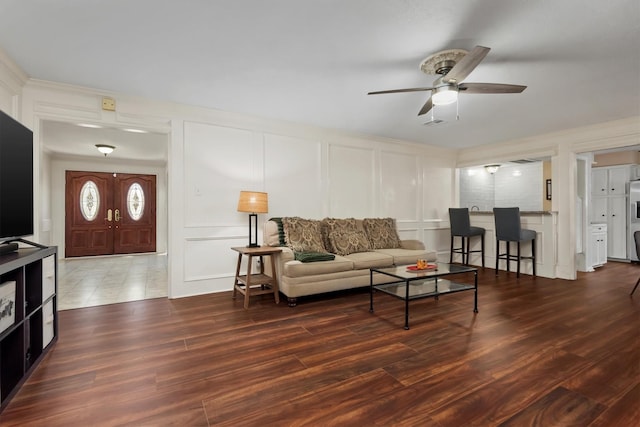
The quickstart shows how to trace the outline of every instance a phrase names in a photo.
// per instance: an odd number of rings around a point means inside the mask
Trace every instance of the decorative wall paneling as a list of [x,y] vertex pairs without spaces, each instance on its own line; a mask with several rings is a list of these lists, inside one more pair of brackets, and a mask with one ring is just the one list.
[[[529,229],[536,231],[536,263],[537,269],[536,274],[543,277],[552,278],[557,277],[556,267],[557,261],[557,237],[558,229],[556,219],[556,214],[521,214],[521,220],[522,228]],[[495,268],[496,239],[495,234],[495,223],[493,214],[471,214],[471,225],[486,228],[485,239],[485,266]],[[532,274],[531,261],[521,261],[521,271],[526,274]],[[478,252],[470,256],[470,264],[481,266],[481,256]],[[479,250],[481,245],[480,239],[471,239],[471,250]],[[522,254],[526,256],[530,255],[530,244],[524,242],[521,246]],[[511,253],[516,255],[516,243],[511,243]],[[505,270],[507,265],[504,261],[500,261],[500,269]],[[511,271],[515,271],[515,262],[511,263]],[[501,252],[505,251],[505,246],[503,242]]]
[[[206,281],[185,282],[183,255],[187,234],[194,237],[185,225],[187,215],[183,194],[187,189],[184,182],[185,172],[191,166],[184,160],[185,148],[190,142],[185,139],[184,128],[185,121],[206,123],[210,125],[235,128],[257,133],[259,139],[268,145],[266,133],[313,141],[321,146],[321,185],[324,200],[322,210],[318,212],[318,217],[343,213],[331,210],[330,194],[336,199],[333,205],[337,205],[344,193],[332,194],[329,172],[333,169],[334,177],[342,173],[329,159],[329,144],[370,149],[377,153],[381,150],[421,156],[422,187],[418,190],[422,193],[422,208],[419,231],[430,247],[429,238],[439,243],[449,231],[424,227],[425,221],[446,219],[446,208],[455,205],[455,179],[452,172],[455,167],[471,166],[491,160],[511,160],[520,158],[552,156],[554,208],[558,213],[559,242],[569,241],[574,209],[556,201],[566,199],[568,204],[574,193],[569,171],[574,167],[571,153],[636,143],[640,132],[640,121],[637,117],[580,129],[573,129],[553,134],[458,151],[374,137],[346,135],[336,131],[201,108],[147,100],[121,94],[109,94],[103,91],[29,80],[21,95],[23,122],[30,127],[35,120],[49,114],[53,116],[69,113],[60,111],[56,105],[72,104],[80,106],[79,111],[86,107],[84,101],[75,102],[75,97],[91,94],[97,107],[101,96],[110,95],[116,99],[118,114],[100,114],[99,122],[114,123],[120,120],[134,120],[135,115],[149,118],[151,127],[158,126],[159,117],[170,123],[169,200],[171,205],[169,262],[170,276],[170,296],[176,297],[230,288],[229,281],[214,283]],[[559,245],[558,269],[566,279],[575,275],[573,251]],[[380,202],[361,195],[374,216],[380,213]],[[267,171],[270,165],[263,165],[263,185],[268,190],[270,176]],[[48,108],[49,112],[36,112],[37,103]],[[373,174],[369,169],[367,177],[375,177],[379,170],[374,167]],[[374,153],[374,165],[380,161],[380,155]],[[304,211],[310,213],[319,208],[315,205]],[[374,194],[381,184],[373,181]],[[244,224],[239,215],[235,225]],[[287,197],[274,194],[275,199]],[[234,206],[228,215],[234,216]],[[266,159],[268,149],[263,148]]]
[[235,224],[247,216],[236,211],[238,195],[241,190],[249,190],[264,191],[262,175],[262,145],[259,137],[250,131],[198,123],[186,122],[184,137],[184,174],[185,190],[182,194],[185,208],[185,227],[202,227]]
[[422,183],[420,157],[406,153],[397,153],[385,151],[380,151],[380,187],[378,194],[380,204],[379,217],[394,217],[398,221],[416,221],[420,219],[422,202],[422,194],[419,190]]
[[228,249],[233,246],[246,246],[247,242],[247,236],[239,236],[223,235],[225,236],[213,237],[185,238],[184,262],[185,270],[184,281],[190,282],[213,279],[223,279],[227,281],[229,277],[234,277],[235,271],[230,272],[230,266],[235,266],[237,261],[237,253]]
[[339,218],[351,217],[360,218],[374,215],[377,210],[376,193],[380,190],[376,178],[375,150],[330,143],[328,160],[329,182],[329,190],[328,199],[329,209],[328,216]]
[[298,216],[306,218],[324,217],[328,215],[328,202],[324,196],[328,190],[327,182],[326,157],[323,152],[323,144],[317,140],[274,134],[264,134],[264,188],[269,194],[269,214],[264,218],[287,216]]
[[[398,227],[403,238],[424,240],[425,235],[422,214],[421,192],[422,172],[420,150],[399,145],[396,152],[392,146],[364,141],[339,141],[275,134],[198,122],[184,121],[184,180],[186,190],[183,194],[185,210],[182,278],[191,295],[193,287],[203,287],[215,290],[228,290],[235,272],[235,259],[228,247],[246,244],[247,215],[236,212],[238,192],[243,189],[267,191],[269,195],[269,214],[259,215],[259,224],[274,216],[300,216],[306,218],[388,216],[398,217]],[[434,220],[429,230],[440,225],[440,218]],[[452,167],[448,173],[452,176]]]

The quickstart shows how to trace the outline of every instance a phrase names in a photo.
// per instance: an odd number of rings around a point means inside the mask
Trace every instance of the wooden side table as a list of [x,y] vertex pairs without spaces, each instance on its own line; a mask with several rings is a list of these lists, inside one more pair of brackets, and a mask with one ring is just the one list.
[[[281,252],[281,248],[265,246],[259,247],[232,247],[231,249],[238,252],[238,258],[233,291],[233,298],[235,299],[238,292],[244,295],[244,308],[248,310],[249,302],[250,295],[260,295],[273,293],[275,297],[275,303],[279,304],[279,291],[276,273],[275,260],[272,256]],[[271,256],[272,276],[264,275],[264,266],[263,257]],[[260,258],[260,273],[252,273],[252,259],[256,256]],[[247,275],[240,275],[241,263],[244,255],[248,258]]]

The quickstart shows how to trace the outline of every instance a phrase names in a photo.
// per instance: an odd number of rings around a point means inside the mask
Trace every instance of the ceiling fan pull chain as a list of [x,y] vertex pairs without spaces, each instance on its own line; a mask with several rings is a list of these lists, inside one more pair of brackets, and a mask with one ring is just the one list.
[[456,119],[458,122],[459,118],[459,105],[460,101],[458,100],[456,103]]

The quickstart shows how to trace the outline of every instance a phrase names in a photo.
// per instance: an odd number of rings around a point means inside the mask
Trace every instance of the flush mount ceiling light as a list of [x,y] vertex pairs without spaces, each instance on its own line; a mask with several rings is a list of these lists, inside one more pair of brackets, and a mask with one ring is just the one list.
[[484,166],[487,172],[491,174],[495,174],[501,165],[497,164],[493,164],[489,165],[486,165]]
[[115,147],[115,146],[108,145],[104,144],[97,144],[95,145],[99,152],[105,155],[106,156],[114,151]]

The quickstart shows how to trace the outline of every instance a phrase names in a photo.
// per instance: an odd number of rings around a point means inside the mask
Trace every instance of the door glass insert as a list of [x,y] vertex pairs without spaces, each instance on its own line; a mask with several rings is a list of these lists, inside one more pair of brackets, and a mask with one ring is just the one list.
[[80,209],[83,216],[87,221],[92,221],[96,219],[99,210],[100,198],[99,191],[96,185],[93,181],[89,180],[82,187],[80,193]]
[[127,195],[127,208],[129,216],[135,221],[139,220],[142,216],[144,211],[144,192],[141,186],[137,183],[133,183],[129,188]]

